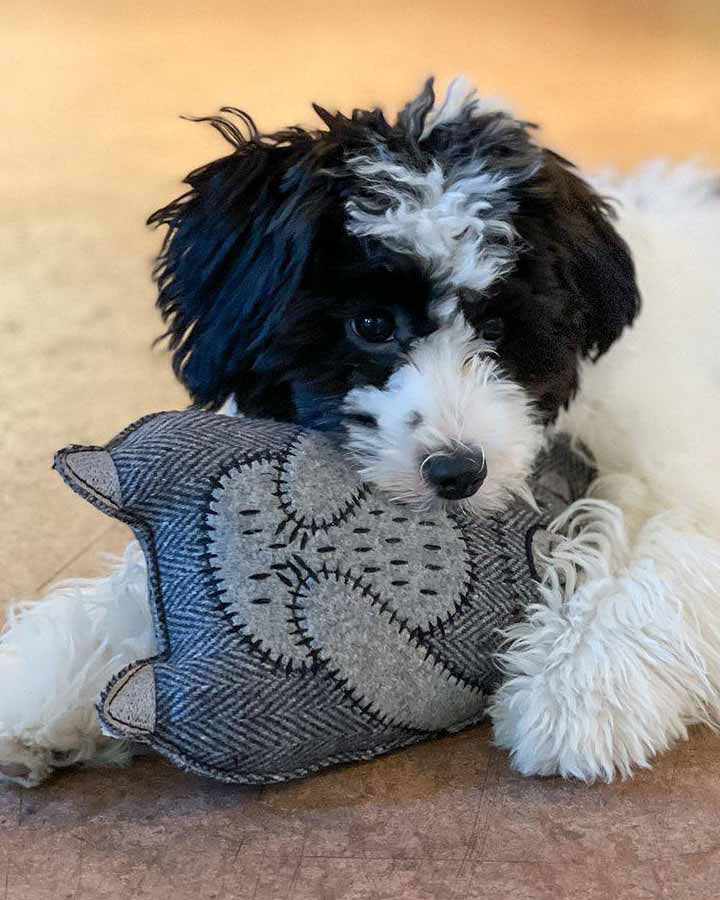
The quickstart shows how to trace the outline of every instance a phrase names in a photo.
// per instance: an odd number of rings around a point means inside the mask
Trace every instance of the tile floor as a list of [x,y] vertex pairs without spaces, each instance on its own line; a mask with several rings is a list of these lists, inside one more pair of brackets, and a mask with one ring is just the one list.
[[443,898],[510,900],[608,900],[710,900],[720,896],[720,741],[701,732],[630,782],[590,787],[554,779],[527,781],[509,770],[505,756],[492,748],[487,728],[481,728],[379,760],[326,772],[306,782],[260,789],[224,786],[179,773],[165,763],[146,757],[129,769],[67,772],[32,792],[7,790],[0,794],[0,889],[4,873],[7,900],[94,900],[98,898],[164,900],[281,900],[439,900]]
[[[144,412],[183,404],[162,353],[149,346],[158,332],[149,273],[158,238],[142,227],[147,214],[177,191],[179,176],[223,149],[211,131],[177,120],[177,113],[209,113],[225,102],[248,107],[265,128],[310,119],[308,99],[344,107],[382,101],[395,108],[430,70],[444,80],[459,70],[511,100],[520,114],[545,123],[545,140],[586,165],[627,168],[656,154],[720,163],[720,8],[714,0],[616,0],[602,5],[584,0],[506,0],[432,0],[236,3],[214,0],[193,11],[176,3],[4,0],[0,44],[5,70],[0,91],[0,457],[3,461],[0,608],[12,598],[32,598],[58,577],[98,573],[102,552],[120,550],[128,536],[66,490],[49,470],[52,452],[68,442],[100,442]],[[555,780],[527,781],[513,774],[483,728],[383,759],[323,774],[304,783],[258,790],[229,788],[182,775],[157,760],[145,759],[129,770],[70,772],[34,792],[0,791],[0,895],[5,900],[131,898],[295,900],[481,898],[527,900],[720,897],[720,741],[703,730],[628,783],[589,787]]]

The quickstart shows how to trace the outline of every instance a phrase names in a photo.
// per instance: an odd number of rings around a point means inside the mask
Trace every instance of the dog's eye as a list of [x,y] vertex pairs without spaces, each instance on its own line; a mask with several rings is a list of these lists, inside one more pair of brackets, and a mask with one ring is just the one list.
[[504,320],[497,318],[490,318],[483,322],[480,330],[482,338],[489,343],[496,343],[501,340],[504,334],[505,329]]
[[363,314],[355,317],[351,322],[351,326],[354,333],[363,340],[372,343],[385,343],[391,341],[395,334],[395,321],[390,314],[379,312],[370,314]]

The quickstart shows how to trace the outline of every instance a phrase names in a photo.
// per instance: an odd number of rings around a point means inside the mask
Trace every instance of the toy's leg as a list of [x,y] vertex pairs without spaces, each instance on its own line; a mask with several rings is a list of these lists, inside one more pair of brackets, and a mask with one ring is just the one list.
[[113,673],[134,660],[148,657],[153,654],[154,639],[147,599],[145,566],[142,552],[135,541],[128,546],[123,559],[108,578],[69,582],[54,589],[46,599],[12,609],[5,632],[0,637],[0,781],[12,781],[28,787],[41,783],[54,769],[82,762],[118,764],[129,760],[129,750],[124,744],[101,736],[94,707],[100,692]]
[[655,515],[640,526],[632,539],[627,536],[622,510],[608,502],[588,500],[575,504],[557,525],[569,536],[555,548],[544,577],[541,602],[531,609],[526,620],[512,629],[503,662],[507,673],[491,708],[497,744],[510,751],[514,766],[524,774],[571,776],[588,781],[628,776],[634,767],[647,767],[654,755],[687,736],[687,725],[703,722],[716,727],[720,719],[720,545],[666,515]]

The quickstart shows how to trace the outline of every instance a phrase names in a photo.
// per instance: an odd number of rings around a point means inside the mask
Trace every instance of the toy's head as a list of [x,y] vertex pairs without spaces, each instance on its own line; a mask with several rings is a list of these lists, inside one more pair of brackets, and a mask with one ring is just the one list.
[[637,310],[638,298],[629,251],[612,226],[609,207],[576,173],[571,164],[535,143],[531,126],[477,97],[459,81],[437,105],[431,81],[391,124],[380,110],[357,110],[349,117],[316,107],[324,129],[293,128],[262,136],[245,114],[232,108],[209,120],[232,145],[232,152],[190,174],[188,192],[151,218],[169,229],[158,267],[159,305],[166,320],[176,369],[199,406],[216,407],[233,393],[242,412],[323,429],[343,430],[364,476],[390,496],[427,508],[460,502],[474,512],[502,509],[523,487],[541,443],[542,429],[577,390],[580,360],[605,352]]
[[322,434],[264,420],[235,419],[206,412],[162,413],[141,421],[103,448],[71,447],[59,453],[55,464],[71,487],[101,509],[132,526],[145,552],[158,657],[132,666],[113,680],[100,705],[101,720],[109,734],[145,741],[183,767],[230,781],[270,781],[299,776],[332,762],[368,757],[470,724],[484,715],[487,694],[498,678],[494,655],[502,633],[537,596],[535,579],[548,543],[547,522],[586,489],[591,470],[560,441],[540,460],[532,480],[539,510],[520,502],[478,523],[446,509],[424,514],[393,504],[360,480],[345,456]]

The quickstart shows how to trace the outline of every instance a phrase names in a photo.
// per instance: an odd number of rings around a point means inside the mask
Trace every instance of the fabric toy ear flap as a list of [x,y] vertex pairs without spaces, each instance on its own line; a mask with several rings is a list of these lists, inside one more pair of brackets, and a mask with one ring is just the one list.
[[156,700],[155,677],[152,664],[144,662],[131,666],[118,674],[111,682],[98,703],[98,712],[104,733],[113,737],[138,741],[147,740],[155,729],[156,715]]
[[115,516],[122,508],[123,502],[120,482],[117,470],[110,454],[106,449],[97,447],[87,447],[71,445],[56,454],[53,466],[72,489],[104,512]]

